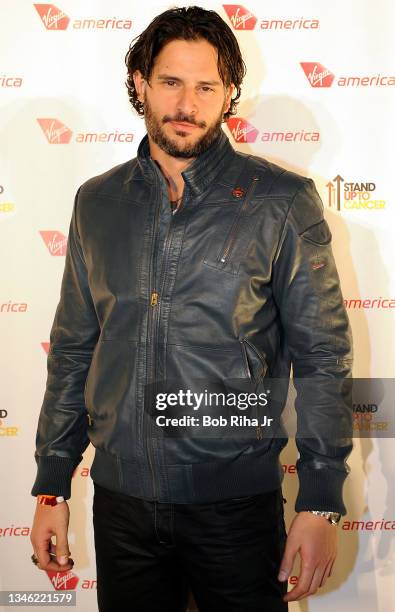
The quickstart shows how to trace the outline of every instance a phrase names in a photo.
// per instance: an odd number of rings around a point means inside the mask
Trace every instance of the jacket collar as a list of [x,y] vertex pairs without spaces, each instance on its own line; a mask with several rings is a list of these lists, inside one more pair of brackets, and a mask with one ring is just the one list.
[[[205,152],[195,159],[192,163],[182,174],[185,182],[194,196],[200,196],[212,184],[233,154],[234,150],[222,128],[219,136]],[[137,161],[142,171],[145,180],[151,182],[157,172],[155,163],[150,155],[148,136],[145,135],[139,145],[137,153]],[[126,181],[130,180],[131,176],[128,176]]]

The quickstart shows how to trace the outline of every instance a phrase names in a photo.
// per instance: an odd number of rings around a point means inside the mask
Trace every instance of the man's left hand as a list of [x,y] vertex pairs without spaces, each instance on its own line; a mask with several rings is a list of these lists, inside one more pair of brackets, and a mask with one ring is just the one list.
[[332,567],[336,557],[337,549],[337,527],[333,525],[324,517],[318,516],[306,511],[302,511],[295,516],[289,529],[286,545],[278,576],[279,581],[286,581],[291,574],[297,551],[301,558],[301,569],[296,586],[283,597],[286,602],[300,600],[317,592],[318,588],[324,585],[327,578],[331,575]]

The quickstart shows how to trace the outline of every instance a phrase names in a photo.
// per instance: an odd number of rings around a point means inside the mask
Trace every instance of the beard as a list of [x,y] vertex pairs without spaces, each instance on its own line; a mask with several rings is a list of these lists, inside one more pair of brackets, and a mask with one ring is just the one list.
[[[154,142],[166,153],[172,157],[186,159],[198,157],[203,153],[216,141],[220,134],[222,125],[225,107],[224,102],[221,112],[217,118],[209,127],[205,133],[195,142],[188,145],[180,145],[165,134],[162,125],[170,121],[184,122],[196,125],[200,128],[208,127],[205,121],[196,121],[194,117],[179,113],[173,117],[166,115],[160,120],[153,111],[146,96],[144,98],[144,116],[147,132]],[[190,134],[179,129],[176,133],[179,137],[187,138]]]

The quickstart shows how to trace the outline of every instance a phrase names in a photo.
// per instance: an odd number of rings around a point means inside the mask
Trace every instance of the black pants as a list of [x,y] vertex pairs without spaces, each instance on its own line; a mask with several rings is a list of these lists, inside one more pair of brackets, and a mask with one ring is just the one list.
[[98,604],[100,612],[186,612],[188,604],[188,592],[192,592],[200,612],[285,612],[289,605],[281,600],[287,589],[287,583],[278,582],[277,577],[286,539],[281,489],[254,496],[210,503],[186,505],[150,502],[108,490],[94,483],[93,519],[96,554]]

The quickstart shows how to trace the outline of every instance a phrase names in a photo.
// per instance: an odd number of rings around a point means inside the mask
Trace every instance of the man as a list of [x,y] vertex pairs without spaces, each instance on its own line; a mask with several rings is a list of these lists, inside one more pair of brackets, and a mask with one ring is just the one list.
[[[185,611],[190,588],[201,611],[284,611],[289,603],[317,592],[331,574],[336,554],[336,523],[345,511],[341,488],[349,470],[346,461],[352,447],[349,436],[334,437],[328,432],[339,420],[347,433],[351,422],[351,399],[343,383],[351,378],[351,336],[330,244],[331,236],[314,182],[255,156],[235,152],[220,125],[235,111],[245,70],[236,38],[216,12],[191,7],[171,9],[158,16],[129,48],[127,88],[132,105],[145,120],[147,131],[135,158],[85,182],[78,190],[72,215],[61,295],[51,332],[47,387],[38,425],[36,459],[39,471],[31,494],[39,495],[31,538],[38,568],[64,570],[72,568],[67,536],[71,476],[90,440],[96,449],[91,472],[95,487],[93,509],[99,610],[106,612],[112,609]],[[275,428],[267,433],[252,417],[246,434],[202,434],[197,409],[180,400],[175,413],[167,393],[157,393],[162,381],[171,381],[191,394],[198,380],[232,389],[232,379],[247,382],[261,392],[275,379],[289,379],[291,363],[297,388],[299,489],[295,517],[286,535],[278,456],[286,441]],[[196,419],[191,426],[170,434],[172,418],[161,431],[159,412]],[[298,554],[302,563],[298,583],[287,595],[287,581]],[[228,417],[231,407],[214,408],[206,417]],[[56,535],[56,553],[49,555],[50,535]],[[274,402],[271,413],[277,426],[281,412]],[[160,397],[169,399],[164,409],[154,402]]]

